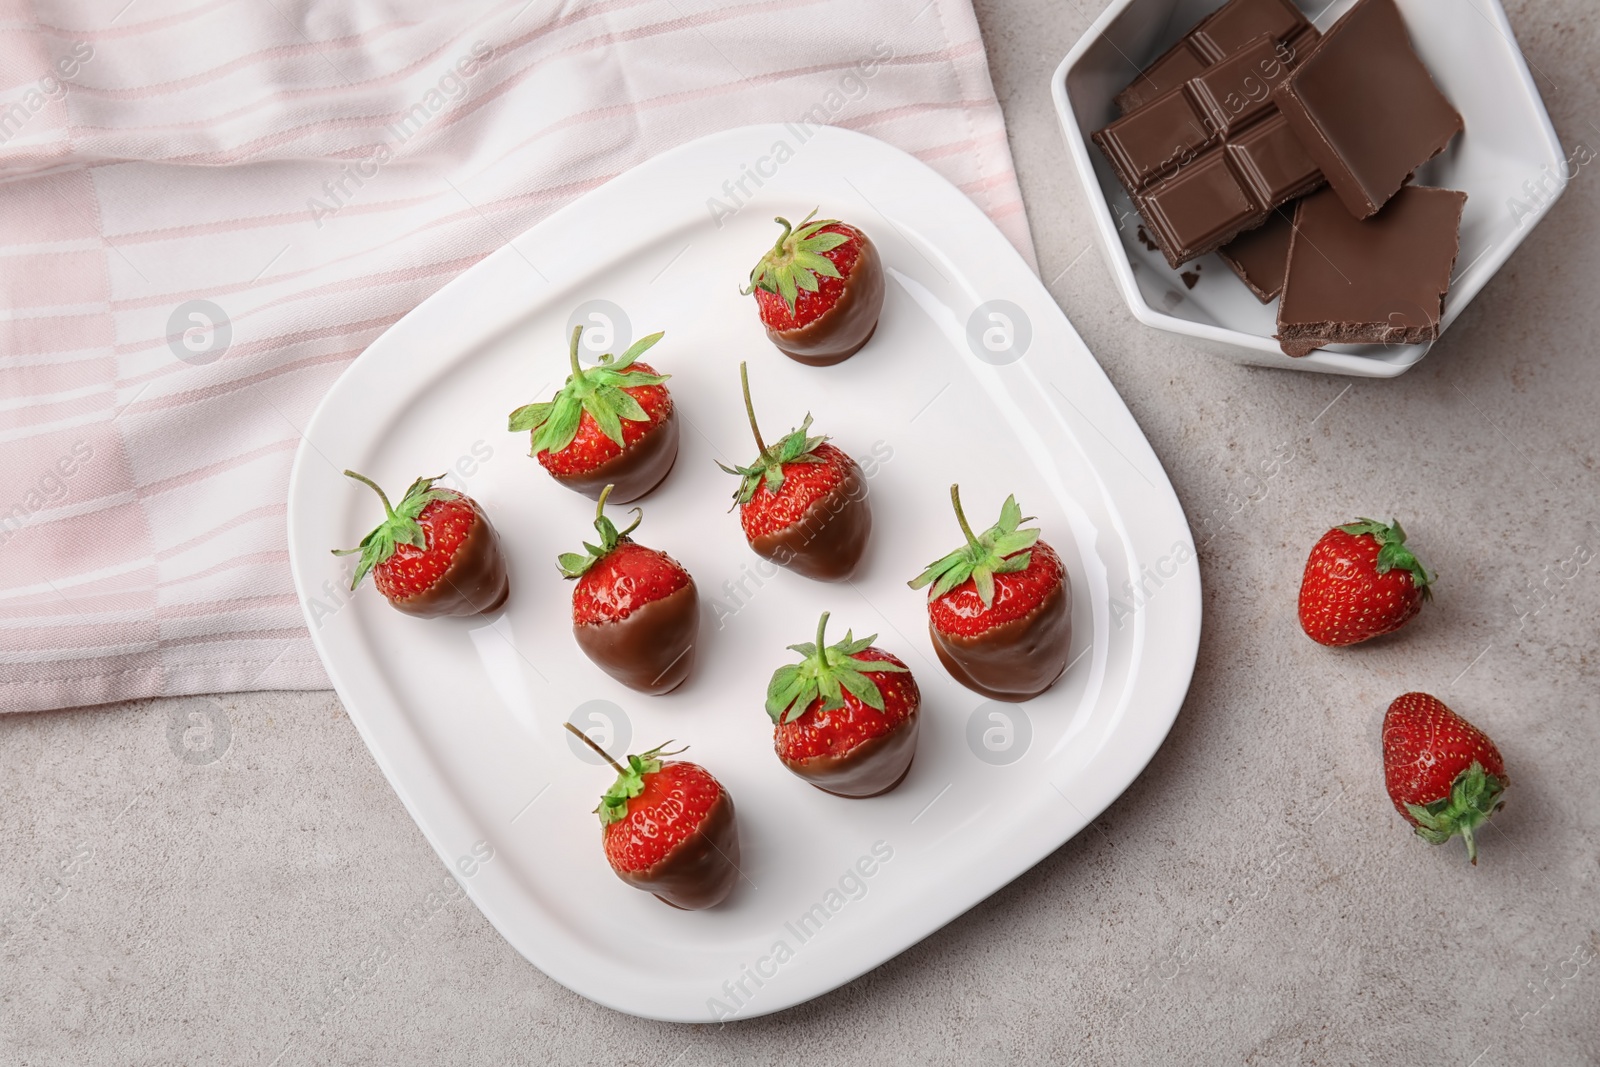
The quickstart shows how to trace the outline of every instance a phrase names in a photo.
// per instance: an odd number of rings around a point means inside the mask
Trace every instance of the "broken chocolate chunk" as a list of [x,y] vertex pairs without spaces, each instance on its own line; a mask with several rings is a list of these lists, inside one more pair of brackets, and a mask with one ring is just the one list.
[[1299,357],[1329,343],[1415,344],[1438,338],[1444,300],[1459,247],[1459,224],[1468,194],[1453,190],[1406,185],[1375,215],[1362,221],[1352,217],[1331,187],[1302,200],[1297,207],[1289,253],[1287,276],[1277,315],[1279,345],[1287,355]]
[[1279,295],[1283,288],[1287,269],[1289,247],[1293,231],[1292,208],[1281,208],[1273,213],[1264,225],[1242,234],[1218,250],[1218,255],[1262,303],[1268,303]]
[[1443,150],[1464,125],[1462,117],[1442,94],[1413,48],[1394,0],[1358,0],[1355,6],[1330,28],[1273,93],[1281,113],[1350,213],[1361,219],[1374,214],[1409,180],[1419,166]]

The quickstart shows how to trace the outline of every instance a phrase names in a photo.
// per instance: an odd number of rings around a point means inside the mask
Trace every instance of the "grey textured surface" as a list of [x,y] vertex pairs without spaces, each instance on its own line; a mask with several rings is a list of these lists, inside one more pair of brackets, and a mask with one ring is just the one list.
[[[1358,381],[1231,367],[1134,323],[1101,264],[1045,91],[1049,73],[1095,12],[1044,0],[978,0],[1046,280],[1137,416],[1174,481],[1201,544],[1206,622],[1194,685],[1170,738],[1142,777],[1086,832],[950,927],[840,991],[782,1014],[722,1028],[662,1025],[621,1016],[571,994],[527,965],[452,886],[331,694],[271,694],[174,700],[0,719],[0,1064],[89,1064],[862,1063],[1600,1064],[1600,714],[1600,505],[1596,281],[1600,281],[1600,178],[1590,165],[1420,367],[1395,382]],[[1384,797],[1377,734],[1387,701],[1415,687],[1433,691],[1499,739],[1515,784],[1470,870],[1457,846],[1432,848],[1410,836]],[[1305,549],[1331,521],[1393,512],[1441,579],[1439,599],[1404,634],[1363,649],[1324,651],[1298,633],[1292,607]],[[1600,145],[1597,14],[1586,0],[1511,3],[1510,15],[1567,149]],[[313,1006],[335,985],[345,989],[318,1023]]]

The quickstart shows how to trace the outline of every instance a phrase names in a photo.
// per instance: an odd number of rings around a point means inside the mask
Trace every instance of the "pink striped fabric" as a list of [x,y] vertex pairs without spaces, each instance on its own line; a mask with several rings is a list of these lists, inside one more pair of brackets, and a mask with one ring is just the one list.
[[299,428],[340,371],[390,324],[449,279],[551,212],[644,159],[689,139],[734,125],[804,119],[862,130],[916,154],[967,192],[1031,259],[1027,224],[970,0],[550,0],[446,4],[431,0],[156,0],[90,5],[59,0],[0,0],[0,711],[33,710],[162,695],[328,685],[303,626],[286,566],[284,498]]

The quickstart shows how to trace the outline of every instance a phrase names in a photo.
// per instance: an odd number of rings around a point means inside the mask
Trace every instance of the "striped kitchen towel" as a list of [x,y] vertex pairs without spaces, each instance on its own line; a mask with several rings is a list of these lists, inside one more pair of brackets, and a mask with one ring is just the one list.
[[92,5],[64,0],[0,0],[0,556],[0,711],[47,709],[161,695],[327,686],[301,618],[286,563],[285,496],[298,431],[333,380],[384,329],[454,276],[559,207],[654,154],[706,133],[747,123],[803,120],[863,130],[919,156],[969,194],[1031,259],[1026,220],[970,0],[520,0],[482,4],[407,0],[126,0]]

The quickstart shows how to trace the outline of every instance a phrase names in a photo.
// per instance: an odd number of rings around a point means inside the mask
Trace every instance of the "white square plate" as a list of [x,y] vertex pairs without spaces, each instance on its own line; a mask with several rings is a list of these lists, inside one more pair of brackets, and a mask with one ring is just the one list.
[[[1112,99],[1140,70],[1225,0],[1115,0],[1075,45],[1053,75],[1052,92],[1069,150],[1091,206],[1102,250],[1129,308],[1141,323],[1181,335],[1197,346],[1238,362],[1368,377],[1397,377],[1419,361],[1432,345],[1335,345],[1298,359],[1285,356],[1275,340],[1277,303],[1261,305],[1216,254],[1205,255],[1176,271],[1137,238],[1139,218],[1110,166],[1088,135],[1117,117]],[[1498,0],[1396,0],[1416,50],[1441,90],[1463,116],[1466,128],[1442,154],[1419,169],[1416,182],[1468,192],[1454,277],[1443,307],[1441,330],[1447,328],[1513,252],[1564,189],[1567,178],[1565,155]],[[1352,7],[1355,0],[1298,2],[1322,31]],[[1180,279],[1181,271],[1197,272],[1200,278],[1191,290]]]
[[[911,156],[858,133],[761,125],[707,137],[653,159],[560,211],[453,281],[384,334],[340,378],[311,421],[294,467],[288,511],[292,570],[316,644],[349,714],[407,809],[492,924],[539,969],[577,992],[624,1012],[697,1023],[773,1012],[835,988],[905,949],[1015,878],[1085,826],[1129,785],[1164,739],[1191,680],[1200,626],[1200,593],[1190,531],[1160,464],[1097,364],[1024,261],[967,197]],[[570,631],[570,590],[553,561],[592,533],[593,502],[558,487],[505,429],[507,413],[562,381],[569,316],[592,299],[622,308],[633,335],[666,330],[647,359],[666,374],[685,425],[676,470],[644,501],[640,542],[669,551],[695,575],[705,606],[696,672],[675,693],[650,699],[619,686],[580,655]],[[1012,491],[1065,559],[1074,591],[1073,666],[1050,692],[1025,705],[987,705],[937,666],[926,632],[923,596],[904,583],[960,540],[946,494],[953,481],[986,524]],[[767,679],[828,608],[840,637],[848,627],[906,658],[924,693],[924,726],[909,778],[883,798],[849,801],[822,793],[784,771],[772,752],[772,726],[762,706]],[[737,804],[745,877],[725,905],[698,914],[674,910],[620,882],[605,864],[593,809],[612,774],[580,757],[561,727],[572,716],[628,752],[676,738],[727,786]],[[812,411],[819,429],[867,464],[875,527],[862,570],[851,584],[820,584],[786,572],[762,575],[729,508],[733,482],[712,460],[748,462],[752,449],[739,398],[737,362],[748,358],[763,425],[775,436]],[[414,477],[449,468],[493,518],[510,558],[511,599],[494,620],[416,620],[392,610],[369,584],[347,599],[336,593],[350,566],[328,550],[353,545],[378,519],[376,499],[339,473],[349,466],[398,491]],[[859,222],[881,249],[891,283],[877,335],[863,352],[831,369],[804,368],[773,349],[740,285],[775,235],[774,214],[796,218],[819,203],[825,214]],[[1005,324],[981,314],[975,343],[966,329],[979,304],[1007,300],[1016,359],[983,348],[982,333]],[[730,218],[709,201],[749,168],[765,182]]]

